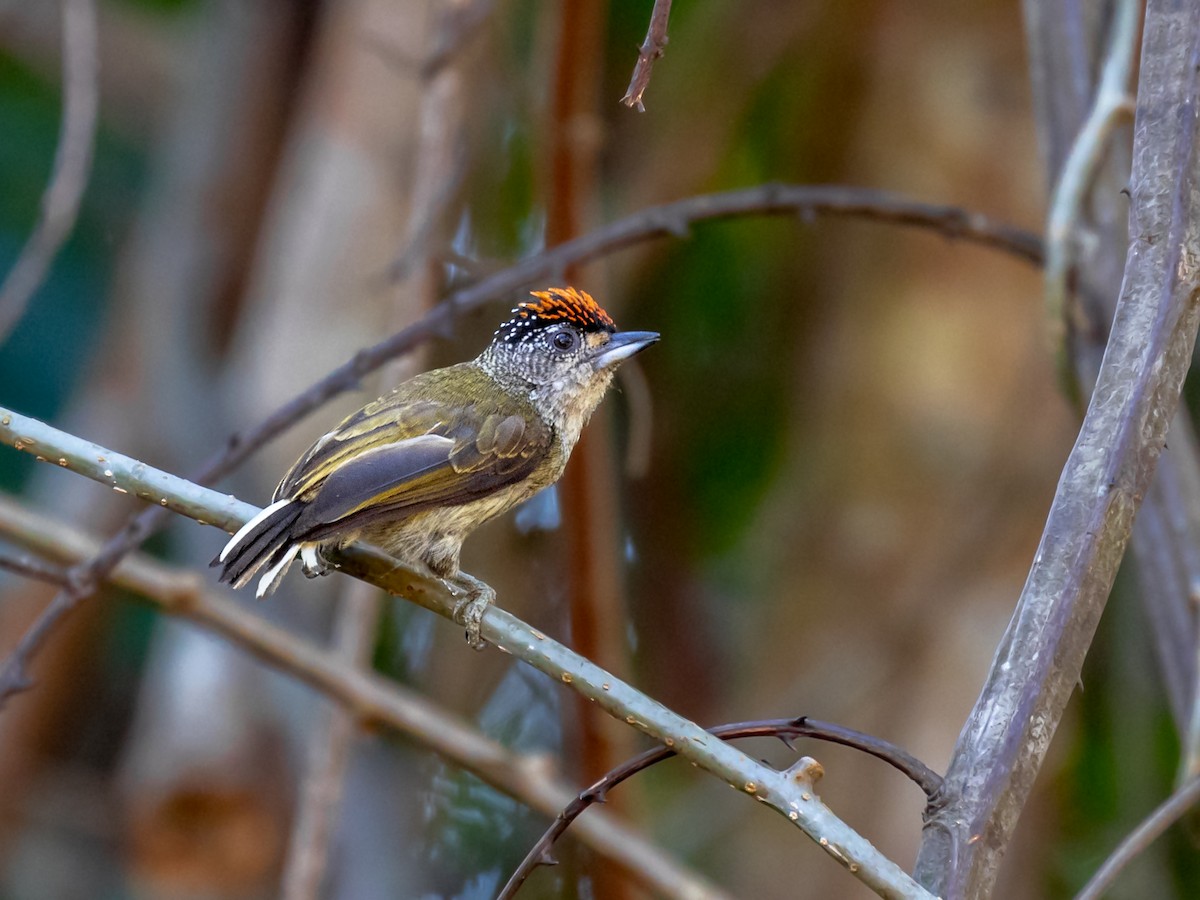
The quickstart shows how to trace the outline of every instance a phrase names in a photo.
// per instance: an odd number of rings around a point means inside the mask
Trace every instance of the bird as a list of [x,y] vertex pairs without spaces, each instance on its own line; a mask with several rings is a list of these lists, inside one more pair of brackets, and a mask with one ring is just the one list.
[[281,478],[270,503],[236,532],[210,565],[220,568],[219,580],[241,589],[258,576],[257,597],[264,598],[275,590],[298,555],[305,574],[313,578],[328,571],[327,552],[359,539],[374,545],[411,566],[431,571],[457,599],[453,617],[465,627],[469,644],[484,647],[479,631],[484,610],[495,601],[495,589],[460,569],[460,551],[467,534],[558,480],[582,431],[610,385],[618,365],[659,340],[658,333],[645,331],[618,331],[610,315],[586,292],[569,286],[530,292],[531,299],[517,304],[480,355],[473,360],[419,374],[358,410],[312,444]]

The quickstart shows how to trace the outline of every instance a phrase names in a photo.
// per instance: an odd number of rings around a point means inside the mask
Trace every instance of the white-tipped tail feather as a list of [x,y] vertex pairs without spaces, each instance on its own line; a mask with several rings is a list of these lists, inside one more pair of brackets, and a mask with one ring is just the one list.
[[257,596],[262,598],[274,590],[301,549],[302,543],[296,530],[305,505],[302,501],[283,499],[271,504],[253,517],[230,539],[212,565],[221,568],[220,580],[240,589],[252,581],[260,571],[266,570],[257,589]]
[[302,546],[298,544],[292,544],[278,561],[260,578],[256,594],[256,599],[262,599],[271,594],[278,586]]
[[281,499],[269,505],[245,523],[229,540],[218,557],[218,562],[224,563],[233,550],[240,544],[243,539],[277,511],[293,501],[287,499]]

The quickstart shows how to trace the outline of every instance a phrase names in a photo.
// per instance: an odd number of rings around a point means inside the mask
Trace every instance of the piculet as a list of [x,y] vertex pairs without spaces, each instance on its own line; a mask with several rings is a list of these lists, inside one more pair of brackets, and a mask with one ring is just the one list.
[[323,550],[363,539],[416,568],[426,567],[462,597],[454,612],[473,646],[480,646],[479,621],[496,594],[489,585],[459,570],[461,545],[471,531],[558,480],[582,430],[608,388],[618,364],[659,340],[655,332],[618,332],[612,319],[587,293],[567,286],[532,293],[532,300],[518,304],[477,359],[417,375],[343,420],[336,428],[319,438],[282,477],[270,504],[235,533],[212,564],[221,567],[220,580],[240,589],[260,574],[256,595],[263,598],[276,588],[297,555],[309,577],[327,571]]

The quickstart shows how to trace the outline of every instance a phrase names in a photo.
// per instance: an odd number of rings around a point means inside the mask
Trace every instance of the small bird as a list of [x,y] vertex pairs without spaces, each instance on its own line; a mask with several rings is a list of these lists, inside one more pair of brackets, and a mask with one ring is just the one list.
[[583,428],[604,395],[619,364],[659,340],[654,332],[618,332],[611,317],[585,292],[567,287],[532,292],[533,299],[517,305],[484,352],[472,361],[420,374],[354,413],[316,441],[287,472],[274,492],[273,502],[236,532],[212,564],[221,567],[220,580],[241,589],[263,570],[256,593],[260,599],[273,592],[298,554],[306,575],[313,577],[328,570],[323,551],[361,538],[414,567],[427,567],[461,598],[454,617],[466,627],[468,642],[480,648],[479,626],[484,611],[495,599],[494,589],[459,569],[461,544],[471,531],[558,480]]

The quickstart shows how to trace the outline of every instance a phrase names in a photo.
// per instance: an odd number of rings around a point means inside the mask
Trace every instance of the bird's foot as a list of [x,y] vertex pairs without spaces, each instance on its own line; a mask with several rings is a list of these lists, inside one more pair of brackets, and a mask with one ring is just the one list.
[[318,544],[303,544],[300,553],[303,573],[306,577],[311,578],[322,576],[328,573],[330,565],[323,555]]
[[486,645],[480,634],[480,629],[483,615],[487,608],[494,603],[496,596],[495,590],[484,582],[465,573],[460,572],[456,579],[447,583],[456,589],[455,593],[465,590],[467,595],[455,603],[453,614],[454,621],[465,627],[465,636],[468,643],[473,649],[482,650]]

